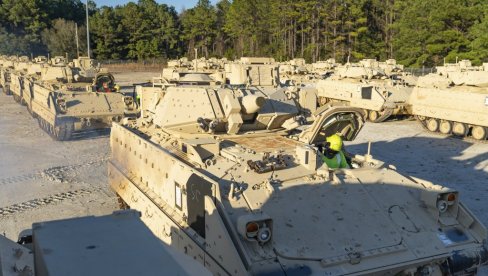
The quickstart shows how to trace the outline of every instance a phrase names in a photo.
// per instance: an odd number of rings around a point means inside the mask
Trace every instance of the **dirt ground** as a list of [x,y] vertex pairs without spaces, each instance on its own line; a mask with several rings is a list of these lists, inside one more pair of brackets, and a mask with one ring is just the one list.
[[[110,157],[109,138],[109,130],[80,134],[72,141],[60,142],[52,140],[37,124],[24,107],[14,102],[12,98],[0,93],[0,233],[12,239],[16,239],[19,232],[29,227],[34,222],[83,216],[108,214],[117,209],[115,194],[108,188],[107,171],[107,161]],[[394,165],[400,172],[456,189],[460,192],[462,200],[484,224],[488,226],[488,144],[481,144],[427,133],[418,123],[412,120],[402,120],[376,124],[368,123],[355,141],[346,143],[348,151],[355,153],[366,153],[368,140],[372,142],[372,153],[374,157]],[[117,73],[116,78],[122,85],[127,86],[134,82],[146,82],[159,73]],[[479,275],[488,275],[485,268]]]

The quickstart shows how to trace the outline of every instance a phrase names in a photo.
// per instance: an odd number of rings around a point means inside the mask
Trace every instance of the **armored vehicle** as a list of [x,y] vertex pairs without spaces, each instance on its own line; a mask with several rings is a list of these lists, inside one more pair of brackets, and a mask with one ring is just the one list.
[[[369,154],[352,156],[350,164],[354,169],[332,169],[327,167],[319,147],[325,147],[325,137],[338,133],[347,141],[353,140],[364,124],[364,110],[354,107],[328,104],[317,109],[315,92],[311,90],[294,92],[284,88],[260,90],[252,87],[228,88],[175,86],[154,94],[147,103],[143,101],[144,116],[125,124],[114,123],[110,140],[112,155],[108,168],[110,186],[120,198],[121,207],[139,210],[143,220],[156,236],[199,261],[215,275],[450,275],[475,273],[478,266],[487,262],[488,253],[484,245],[488,231],[460,200],[460,194],[455,190],[402,174]],[[309,99],[311,115],[307,118],[304,106],[300,102],[306,103]]]
[[420,78],[417,85],[413,91],[410,100],[412,107],[412,112],[424,127],[432,132],[437,132],[448,135],[454,135],[462,137],[468,136],[478,140],[486,140],[488,136],[488,64],[485,63],[483,66],[476,68],[468,66],[463,68],[462,64],[457,67],[451,66],[441,68],[437,74],[430,74]]
[[48,59],[44,56],[39,56],[33,59],[32,62],[28,64],[26,72],[22,76],[22,82],[23,86],[22,91],[22,103],[26,104],[27,109],[31,115],[35,115],[32,112],[32,99],[34,95],[34,85],[35,81],[39,80],[41,77],[42,68],[47,66]]
[[311,65],[306,63],[304,59],[293,59],[289,61],[279,64],[280,80],[284,86],[302,86],[311,85],[319,79],[323,78],[324,76],[315,73],[311,71]]
[[393,115],[399,115],[410,114],[410,108],[408,100],[414,85],[402,77],[402,73],[392,69],[387,75],[376,60],[364,60],[356,64],[347,64],[341,67],[337,68],[333,76],[325,80],[319,81],[316,86],[318,93],[319,103],[322,105],[331,102],[341,102],[351,106],[363,109],[367,112],[369,121],[374,122],[381,122]]
[[10,74],[14,67],[14,62],[16,61],[17,57],[12,56],[10,57],[6,57],[3,61],[2,66],[0,69],[0,84],[2,88],[4,93],[8,95],[11,95],[10,86],[11,81],[11,77]]
[[27,56],[20,56],[14,63],[14,67],[12,71],[11,69],[10,76],[11,81],[10,85],[10,89],[13,97],[15,101],[19,103],[24,104],[22,100],[24,87],[23,82],[24,75],[26,74],[30,61]]
[[0,235],[0,275],[5,276],[92,275],[131,275],[211,275],[204,267],[188,257],[163,244],[142,222],[139,217],[139,213],[134,211],[118,211],[108,216],[74,218],[54,221],[34,223],[31,230],[23,231],[20,235],[18,244]]
[[40,79],[36,80],[33,85],[32,112],[37,118],[40,126],[48,132],[55,140],[68,140],[74,131],[84,129],[94,129],[110,127],[113,121],[118,121],[127,116],[134,116],[138,113],[133,97],[125,96],[119,92],[115,84],[114,77],[109,73],[99,72],[95,74],[83,74],[86,70],[69,66],[68,67],[63,57],[56,57],[51,60],[51,65],[42,68]]
[[261,57],[243,57],[239,60],[234,62],[229,62],[224,65],[225,71],[226,84],[233,86],[248,86],[271,87],[275,87],[280,85],[279,76],[279,66],[273,58]]
[[316,74],[323,76],[328,76],[332,74],[334,72],[335,68],[339,66],[341,64],[336,63],[335,59],[334,58],[330,58],[324,61],[319,61],[312,63],[309,67],[309,71]]

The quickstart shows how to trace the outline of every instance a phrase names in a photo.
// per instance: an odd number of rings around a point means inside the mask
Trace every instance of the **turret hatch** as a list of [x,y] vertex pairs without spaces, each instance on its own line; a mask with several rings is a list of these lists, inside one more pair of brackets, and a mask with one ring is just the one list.
[[315,114],[315,121],[300,133],[298,138],[302,142],[313,145],[316,145],[324,142],[326,137],[338,133],[342,136],[344,140],[349,141],[354,140],[364,124],[364,114],[362,109],[343,106],[324,106],[319,108]]

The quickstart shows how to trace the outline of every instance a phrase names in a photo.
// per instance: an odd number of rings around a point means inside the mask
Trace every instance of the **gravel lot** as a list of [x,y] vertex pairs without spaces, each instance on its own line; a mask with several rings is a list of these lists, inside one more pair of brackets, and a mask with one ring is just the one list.
[[[11,97],[0,93],[0,233],[12,239],[16,239],[19,232],[30,227],[33,222],[61,219],[71,217],[108,214],[117,209],[116,197],[108,187],[106,163],[110,156],[109,139],[109,130],[79,134],[73,141],[61,142],[54,141],[37,126],[37,121],[31,117],[25,108],[15,103]],[[376,124],[368,123],[355,141],[346,144],[348,151],[355,153],[366,153],[368,140],[372,142],[372,153],[374,157],[396,166],[398,171],[439,184],[457,189],[461,194],[461,199],[485,225],[488,225],[488,145],[426,133],[418,123],[412,120],[402,120]],[[158,73],[124,73],[116,75],[116,79],[120,79],[123,85],[129,85],[133,79],[143,83]],[[488,275],[486,268],[479,275]]]

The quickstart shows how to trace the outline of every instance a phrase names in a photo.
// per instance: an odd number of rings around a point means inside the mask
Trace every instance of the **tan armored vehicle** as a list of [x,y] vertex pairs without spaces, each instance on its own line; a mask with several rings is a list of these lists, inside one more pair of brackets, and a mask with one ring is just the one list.
[[[354,169],[329,169],[318,148],[324,146],[326,137],[338,133],[347,141],[353,140],[364,124],[362,109],[345,106],[327,105],[316,109],[315,92],[306,90],[295,93],[284,88],[259,90],[253,87],[230,89],[210,87],[175,87],[157,92],[142,103],[145,114],[133,122],[113,125],[110,139],[112,154],[108,171],[110,185],[120,198],[121,206],[139,210],[145,223],[160,239],[196,259],[215,275],[449,275],[474,273],[488,258],[488,254],[483,244],[487,237],[487,230],[461,202],[457,191],[419,179],[402,175],[392,167],[372,158],[370,154],[353,156],[350,163]],[[303,110],[307,102],[313,112],[308,121]]]
[[244,86],[267,87],[276,87],[280,85],[279,76],[279,66],[273,58],[261,57],[243,57],[239,60],[234,62],[225,63],[225,72],[226,84],[233,86]]
[[22,91],[22,97],[21,102],[26,105],[27,109],[31,115],[33,115],[32,110],[32,99],[34,95],[34,83],[41,78],[41,73],[43,67],[47,66],[48,60],[45,56],[39,56],[33,59],[32,62],[28,64],[26,72],[22,76],[22,82],[23,86]]
[[374,122],[381,122],[387,119],[392,115],[399,115],[410,114],[408,102],[414,83],[407,81],[397,69],[390,69],[387,75],[376,60],[363,60],[359,63],[353,64],[347,64],[337,68],[333,76],[327,79],[319,81],[316,86],[320,105],[326,104],[330,102],[341,102],[351,106],[363,109],[367,112],[369,121]]
[[28,67],[30,63],[29,57],[25,56],[20,56],[14,63],[14,67],[12,71],[11,69],[10,76],[11,81],[10,85],[10,89],[13,97],[15,101],[19,103],[24,104],[22,100],[24,87],[23,82],[24,77],[27,72]]
[[0,234],[0,276],[36,276],[59,275],[125,275],[129,276],[138,275],[185,275],[204,276],[211,275],[204,267],[192,259],[164,244],[143,224],[139,217],[139,213],[134,211],[119,211],[107,216],[74,218],[47,222],[34,223],[31,230],[22,232],[17,243],[10,240]]
[[12,56],[5,58],[0,69],[0,84],[2,88],[4,93],[8,95],[11,95],[10,87],[11,81],[11,77],[10,75],[14,67],[14,64],[18,57]]
[[119,92],[115,84],[114,77],[108,73],[99,72],[94,75],[82,68],[67,66],[65,58],[56,57],[51,60],[51,65],[42,68],[40,79],[34,82],[34,92],[32,100],[32,112],[37,118],[41,127],[58,140],[68,140],[74,131],[84,129],[94,129],[110,127],[113,121],[118,121],[127,116],[133,116],[137,114],[136,106],[132,97],[126,96]]
[[334,72],[335,68],[339,66],[341,64],[336,63],[335,58],[331,58],[324,61],[318,61],[314,63],[312,63],[309,67],[309,71],[322,76],[328,76],[332,74]]
[[296,58],[298,59],[293,59],[287,62],[281,63],[279,64],[280,80],[284,86],[310,86],[318,80],[324,77],[311,71],[311,64],[306,64],[305,60],[301,58]]
[[190,68],[192,67],[192,63],[188,60],[189,59],[185,57],[177,60],[172,60],[168,61],[167,66],[169,68],[179,68],[181,67],[186,68]]
[[478,140],[486,140],[488,136],[488,64],[484,63],[483,66],[475,68],[470,66],[443,66],[437,74],[432,74],[419,78],[418,84],[413,91],[410,100],[412,107],[412,112],[416,117],[429,131],[442,133],[448,135],[452,134],[463,137],[468,136]]
[[477,66],[473,66],[470,60],[461,60],[461,61],[454,63],[446,63],[445,62],[443,66],[437,66],[436,68],[436,72],[437,74],[446,76],[450,73],[460,72],[471,71],[477,71],[484,70],[482,65],[481,67]]

